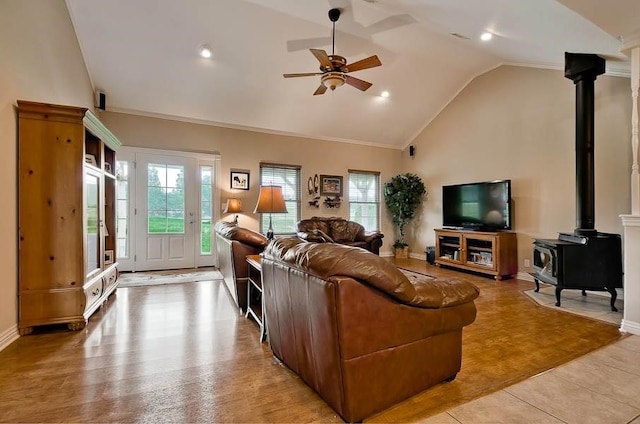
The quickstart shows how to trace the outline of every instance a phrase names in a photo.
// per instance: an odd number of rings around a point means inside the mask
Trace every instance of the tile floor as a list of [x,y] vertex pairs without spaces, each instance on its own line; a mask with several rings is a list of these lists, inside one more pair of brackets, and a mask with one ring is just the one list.
[[[640,336],[631,335],[620,341],[519,383],[434,416],[421,423],[430,424],[528,423],[625,424],[640,424]],[[611,312],[609,308],[610,297],[592,293],[583,298],[579,290],[562,292],[562,304],[566,311],[619,325],[622,317],[622,300],[616,302],[619,312]],[[552,287],[541,286],[540,293],[526,292],[530,297],[542,305],[555,308],[555,295]]]
[[[560,308],[564,311],[591,318],[615,324],[619,326],[623,317],[624,303],[623,299],[619,294],[615,304],[618,312],[611,311],[610,306],[611,295],[607,292],[587,292],[587,296],[582,296],[581,290],[563,290],[561,293],[561,304]],[[532,290],[525,291],[525,294],[541,305],[552,308],[556,308],[555,287],[545,284],[540,284],[540,289],[537,293]]]

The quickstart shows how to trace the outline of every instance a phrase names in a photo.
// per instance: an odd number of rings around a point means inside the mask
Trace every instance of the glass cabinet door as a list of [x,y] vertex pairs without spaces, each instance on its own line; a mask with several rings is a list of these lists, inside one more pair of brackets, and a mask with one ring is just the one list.
[[100,176],[87,172],[85,175],[85,221],[86,240],[85,263],[85,271],[87,276],[101,268],[100,226],[101,222],[100,209]]

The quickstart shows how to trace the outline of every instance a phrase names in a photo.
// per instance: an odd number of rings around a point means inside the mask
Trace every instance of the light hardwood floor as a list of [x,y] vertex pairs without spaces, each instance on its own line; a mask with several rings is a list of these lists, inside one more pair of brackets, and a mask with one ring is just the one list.
[[[340,418],[305,384],[272,356],[267,343],[260,343],[257,325],[236,312],[221,281],[200,282],[119,289],[91,319],[85,330],[73,333],[62,329],[48,329],[20,339],[0,353],[0,422],[341,422]],[[432,275],[464,277],[478,286],[482,293],[477,300],[478,316],[476,322],[464,330],[462,369],[455,381],[436,386],[366,420],[372,422],[408,422],[435,420],[430,422],[467,422],[452,411],[490,393],[503,394],[503,389],[564,363],[624,338],[614,325],[540,306],[522,293],[534,284],[518,280],[501,281],[434,267],[417,260],[403,260],[397,265]]]

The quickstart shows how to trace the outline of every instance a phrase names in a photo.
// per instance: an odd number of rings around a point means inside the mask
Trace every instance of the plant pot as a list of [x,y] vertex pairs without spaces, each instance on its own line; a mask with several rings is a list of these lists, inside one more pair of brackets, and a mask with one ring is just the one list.
[[395,248],[395,258],[398,259],[407,259],[409,256],[409,247],[407,246],[399,248]]

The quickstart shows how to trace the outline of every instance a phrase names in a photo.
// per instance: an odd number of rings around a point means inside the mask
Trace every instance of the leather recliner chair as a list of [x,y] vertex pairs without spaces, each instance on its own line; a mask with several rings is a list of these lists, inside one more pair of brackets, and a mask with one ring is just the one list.
[[260,254],[268,244],[268,240],[264,235],[249,229],[237,226],[232,222],[220,221],[215,224],[214,228],[216,236],[216,249],[218,257],[218,266],[224,278],[225,283],[236,305],[242,312],[246,311],[247,303],[248,265],[246,261],[246,256]]
[[332,243],[307,243],[295,237],[282,237],[271,242],[263,252],[261,261],[264,303],[269,342],[274,355],[298,375],[346,421],[357,422],[438,383],[455,378],[461,367],[462,347],[462,328],[475,320],[476,312],[474,300],[480,293],[475,286],[462,280],[409,279],[391,263],[365,250]]

